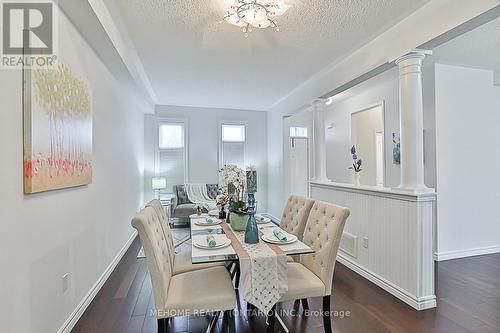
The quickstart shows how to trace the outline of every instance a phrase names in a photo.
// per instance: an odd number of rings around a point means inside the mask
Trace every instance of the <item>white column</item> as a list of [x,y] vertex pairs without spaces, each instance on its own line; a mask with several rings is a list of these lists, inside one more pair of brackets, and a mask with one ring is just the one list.
[[401,159],[401,180],[399,188],[416,192],[429,190],[426,186],[424,180],[424,162],[423,139],[423,109],[422,86],[422,62],[426,55],[431,53],[430,51],[420,50],[413,50],[413,51],[397,59],[396,64],[398,65],[400,74],[399,81],[400,117]]
[[316,99],[312,101],[313,111],[313,139],[314,153],[313,157],[314,163],[314,174],[313,179],[317,181],[328,181],[326,174],[326,153],[325,130],[325,106],[326,100],[322,99]]

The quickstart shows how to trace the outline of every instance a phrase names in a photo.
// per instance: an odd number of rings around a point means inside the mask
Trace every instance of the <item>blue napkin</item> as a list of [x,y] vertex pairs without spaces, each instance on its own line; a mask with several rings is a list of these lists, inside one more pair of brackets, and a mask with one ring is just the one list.
[[214,236],[210,235],[209,234],[206,238],[208,247],[212,248],[216,246],[217,244]]
[[287,241],[287,236],[283,231],[278,228],[277,228],[273,230],[273,233],[280,241],[285,242]]

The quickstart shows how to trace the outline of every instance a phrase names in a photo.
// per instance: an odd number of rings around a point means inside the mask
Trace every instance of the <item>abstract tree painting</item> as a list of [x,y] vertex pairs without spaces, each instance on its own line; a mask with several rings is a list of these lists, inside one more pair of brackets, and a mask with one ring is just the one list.
[[86,81],[73,72],[68,66],[61,63],[56,67],[39,69],[24,69],[24,193],[34,193],[89,184],[92,182],[92,126],[91,95]]

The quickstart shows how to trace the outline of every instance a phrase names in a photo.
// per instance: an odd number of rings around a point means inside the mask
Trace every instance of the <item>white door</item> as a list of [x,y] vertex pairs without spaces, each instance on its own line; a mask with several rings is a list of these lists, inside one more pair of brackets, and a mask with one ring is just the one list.
[[309,166],[308,145],[308,138],[291,138],[290,145],[291,143],[290,152],[290,184],[291,194],[307,197],[308,195]]

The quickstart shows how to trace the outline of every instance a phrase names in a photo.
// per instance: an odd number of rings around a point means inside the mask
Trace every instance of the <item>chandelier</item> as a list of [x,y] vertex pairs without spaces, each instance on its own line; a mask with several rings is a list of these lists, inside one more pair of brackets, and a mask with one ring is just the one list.
[[284,14],[290,7],[282,0],[227,0],[228,6],[226,12],[226,14],[223,19],[229,23],[242,28],[245,38],[255,28],[263,29],[271,27],[279,31],[279,28],[275,19],[275,18]]

